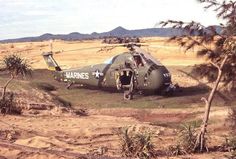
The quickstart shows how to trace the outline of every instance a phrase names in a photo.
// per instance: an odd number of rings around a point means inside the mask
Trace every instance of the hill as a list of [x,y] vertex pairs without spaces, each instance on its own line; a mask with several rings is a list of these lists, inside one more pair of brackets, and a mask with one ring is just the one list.
[[53,34],[47,33],[40,36],[34,37],[28,37],[13,39],[0,40],[1,43],[18,42],[32,42],[48,40],[53,39],[57,39],[69,41],[78,40],[92,39],[96,39],[103,38],[109,36],[117,36],[122,37],[126,36],[137,37],[156,37],[154,36],[163,37],[167,37],[175,35],[179,35],[182,34],[182,31],[177,29],[167,28],[154,28],[142,29],[132,30],[128,30],[120,26],[108,32],[98,33],[94,32],[90,34],[82,34],[78,32],[74,32],[69,34]]

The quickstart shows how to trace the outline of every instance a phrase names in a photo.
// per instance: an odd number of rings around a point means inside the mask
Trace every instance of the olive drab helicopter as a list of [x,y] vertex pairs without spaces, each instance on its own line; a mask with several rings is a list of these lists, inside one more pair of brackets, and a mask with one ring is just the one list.
[[62,70],[54,59],[52,51],[48,52],[45,52],[42,54],[47,65],[50,70],[54,70],[54,77],[56,81],[68,83],[67,89],[74,84],[78,84],[82,85],[95,87],[99,89],[106,88],[114,89],[124,92],[124,99],[130,100],[136,92],[147,93],[151,93],[165,95],[169,95],[174,92],[175,88],[171,81],[171,75],[165,66],[164,66],[157,60],[148,53],[140,48],[143,45],[139,44],[123,44],[118,46],[128,47],[129,51],[122,53],[111,58],[105,61],[104,63],[77,68]]

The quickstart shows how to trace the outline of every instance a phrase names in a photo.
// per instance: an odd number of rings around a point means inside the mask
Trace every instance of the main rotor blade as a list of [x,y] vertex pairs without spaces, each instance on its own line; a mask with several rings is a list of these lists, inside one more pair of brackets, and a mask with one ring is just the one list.
[[94,49],[107,48],[112,47],[110,48],[121,47],[128,47],[133,45],[138,46],[149,46],[142,43],[126,43],[124,44],[107,44],[102,46],[92,47],[76,49],[71,50],[59,51],[55,52],[57,55],[58,53],[71,52],[85,50]]
[[85,50],[94,49],[98,49],[103,47],[105,46],[97,46],[99,47],[95,47],[81,48],[75,49],[62,51],[59,53],[70,52],[78,51]]

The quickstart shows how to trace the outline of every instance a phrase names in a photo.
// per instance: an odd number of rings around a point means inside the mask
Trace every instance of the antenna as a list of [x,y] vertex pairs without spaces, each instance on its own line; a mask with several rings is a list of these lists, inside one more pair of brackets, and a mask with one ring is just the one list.
[[156,24],[155,22],[154,28],[158,28],[159,25],[161,25],[157,22]]
[[53,40],[51,38],[49,42],[50,44],[50,50],[52,53],[53,49]]

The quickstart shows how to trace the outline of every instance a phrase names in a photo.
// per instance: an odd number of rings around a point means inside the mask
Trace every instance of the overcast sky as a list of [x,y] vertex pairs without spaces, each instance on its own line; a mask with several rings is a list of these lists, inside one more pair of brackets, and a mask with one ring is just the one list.
[[118,26],[121,26],[127,29],[134,29],[151,28],[155,26],[155,24],[161,21],[170,19],[188,21],[194,20],[202,23],[205,25],[219,24],[213,11],[205,11],[202,5],[195,0],[0,0],[0,39],[5,39],[32,36],[37,36],[46,33],[50,33],[57,34],[75,32],[85,33],[98,32],[102,32],[111,30]]

